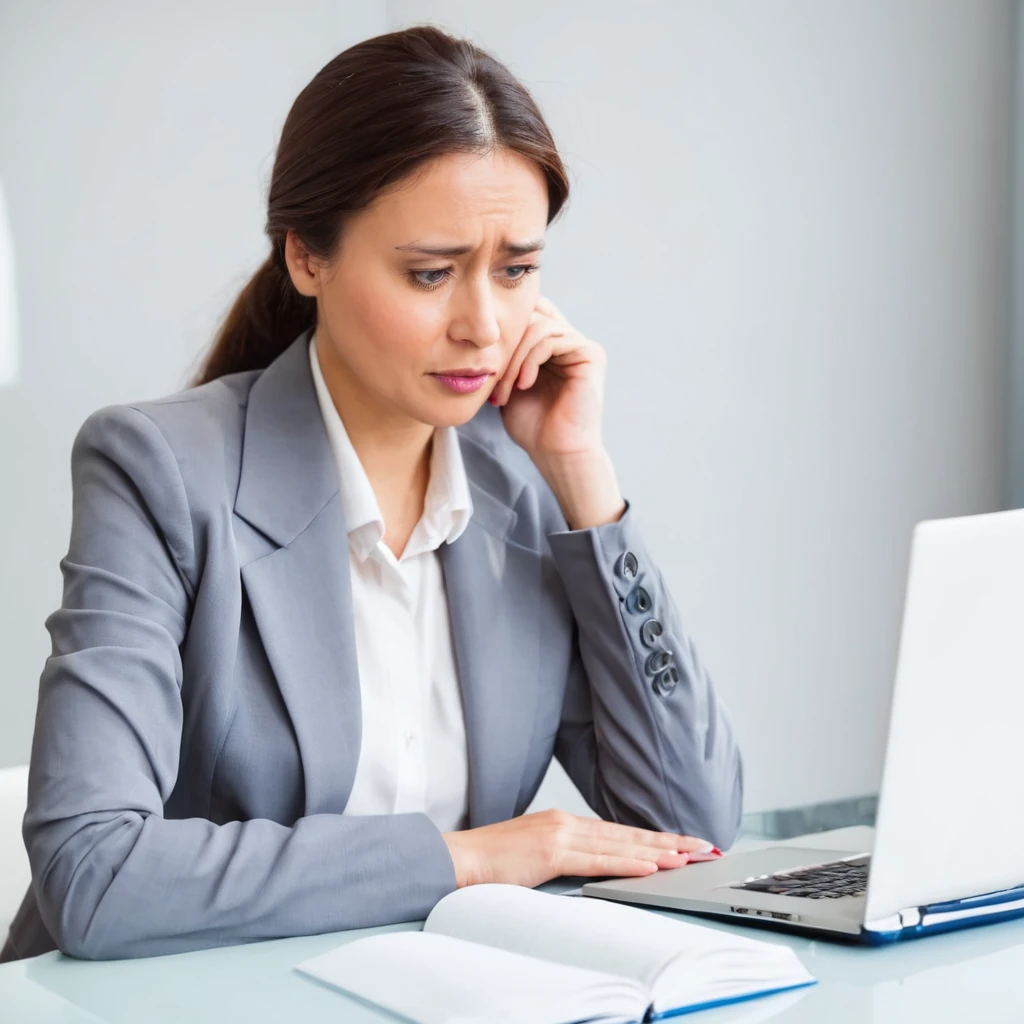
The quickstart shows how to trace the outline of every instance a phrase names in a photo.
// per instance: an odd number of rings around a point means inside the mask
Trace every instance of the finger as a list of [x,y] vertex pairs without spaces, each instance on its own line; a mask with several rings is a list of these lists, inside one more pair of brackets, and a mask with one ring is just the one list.
[[604,836],[609,840],[617,840],[661,848],[678,849],[678,842],[685,837],[669,832],[651,830],[636,826],[631,826],[602,819],[580,817],[580,829],[592,835]]
[[531,350],[524,361],[514,385],[521,390],[525,390],[533,386],[538,376],[540,367],[550,359],[553,353],[555,341],[552,337],[548,336]]
[[493,389],[491,398],[494,404],[501,405],[506,401],[511,389],[511,384],[515,379],[532,343],[528,330],[523,336],[513,353],[501,377]]
[[501,379],[496,386],[493,393],[497,400],[495,404],[501,405],[505,403],[510,395],[523,363],[531,351],[543,338],[550,329],[549,322],[539,318],[524,333]]
[[580,819],[588,824],[581,827],[589,831],[641,845],[646,845],[656,848],[664,848],[687,852],[706,852],[714,847],[712,843],[692,836],[667,832],[660,832],[606,821],[599,819]]
[[506,403],[514,388],[527,389],[535,383],[541,367],[550,361],[553,367],[556,363],[586,362],[586,340],[579,337],[574,331],[551,326],[550,321],[544,321],[536,324],[528,333],[512,358],[500,383],[495,389],[499,404]]
[[610,847],[581,850],[575,851],[595,856],[612,856],[630,860],[655,862],[660,869],[671,869],[681,867],[688,863],[691,855],[689,853],[630,846]]
[[612,842],[597,836],[583,836],[568,840],[568,848],[580,852],[598,855],[605,855],[623,857],[629,859],[654,861],[661,867],[678,867],[688,862],[689,853],[662,847],[654,847],[644,843],[624,842]]
[[715,849],[714,844],[704,839],[686,835],[682,835],[678,837],[679,844],[677,848],[681,851],[694,852],[708,852]]
[[569,368],[583,364],[595,364],[603,370],[604,351],[574,330],[552,330],[544,340],[551,343],[548,351],[543,358],[535,356],[540,346],[536,346],[528,355],[515,385],[523,390],[533,386],[542,367],[561,377],[570,376]]
[[660,869],[655,861],[610,855],[598,855],[568,851],[560,857],[556,869],[561,875],[576,876],[605,876],[620,877],[652,874]]
[[660,869],[670,869],[685,866],[690,860],[691,854],[684,852],[670,852],[666,851],[660,853],[653,858],[658,865]]
[[541,364],[541,361],[530,356],[524,363],[516,382],[516,387],[521,390],[527,390],[532,387],[536,382]]

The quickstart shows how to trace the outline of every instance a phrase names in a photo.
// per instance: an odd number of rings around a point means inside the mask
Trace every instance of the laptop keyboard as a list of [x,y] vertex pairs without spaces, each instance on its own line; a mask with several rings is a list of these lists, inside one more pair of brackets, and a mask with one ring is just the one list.
[[813,899],[834,899],[864,895],[866,891],[870,856],[855,859],[838,861],[756,877],[742,882],[734,883],[729,887],[772,894]]

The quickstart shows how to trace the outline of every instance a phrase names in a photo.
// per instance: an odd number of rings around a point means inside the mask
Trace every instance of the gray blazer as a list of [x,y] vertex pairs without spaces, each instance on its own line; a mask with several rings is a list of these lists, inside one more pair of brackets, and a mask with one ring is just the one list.
[[[53,645],[41,675],[23,832],[34,881],[11,927],[4,960],[56,949],[86,959],[133,957],[420,919],[456,885],[453,864],[440,832],[424,814],[344,815],[360,749],[360,693],[351,617],[347,539],[335,466],[314,390],[304,332],[265,370],[244,371],[160,399],[101,408],[84,420],[72,447],[73,515],[61,606],[45,620]],[[741,812],[742,768],[730,721],[691,645],[672,599],[628,508],[619,522],[570,532],[553,494],[526,454],[506,435],[499,411],[487,404],[459,433],[475,511],[457,542],[440,548],[466,721],[472,828],[523,814],[555,755],[596,813],[617,822],[694,834],[726,847],[736,838]]]

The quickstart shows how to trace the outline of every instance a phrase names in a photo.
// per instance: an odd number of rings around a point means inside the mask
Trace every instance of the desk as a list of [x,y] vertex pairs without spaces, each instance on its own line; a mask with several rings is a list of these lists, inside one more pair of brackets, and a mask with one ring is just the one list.
[[[139,960],[86,962],[53,953],[0,966],[0,1020],[7,1024],[215,1024],[275,1022],[373,1022],[394,1021],[292,971],[294,964],[352,939],[382,931],[415,930],[421,925],[412,924],[270,941]],[[879,948],[853,947],[703,920],[702,924],[789,944],[821,983],[809,989],[679,1018],[697,1024],[750,1024],[766,1020],[783,1024],[910,1024],[952,1021],[985,1024],[1024,1021],[1024,919]],[[791,840],[791,844],[834,849],[871,847],[871,830],[843,829]],[[577,880],[543,886],[553,892],[577,886]]]

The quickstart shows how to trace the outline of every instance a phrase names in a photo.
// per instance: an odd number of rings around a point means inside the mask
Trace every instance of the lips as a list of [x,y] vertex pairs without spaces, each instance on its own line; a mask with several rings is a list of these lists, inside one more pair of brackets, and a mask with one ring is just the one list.
[[492,371],[482,370],[460,369],[429,374],[435,379],[452,391],[462,394],[471,393],[479,390],[492,375]]

